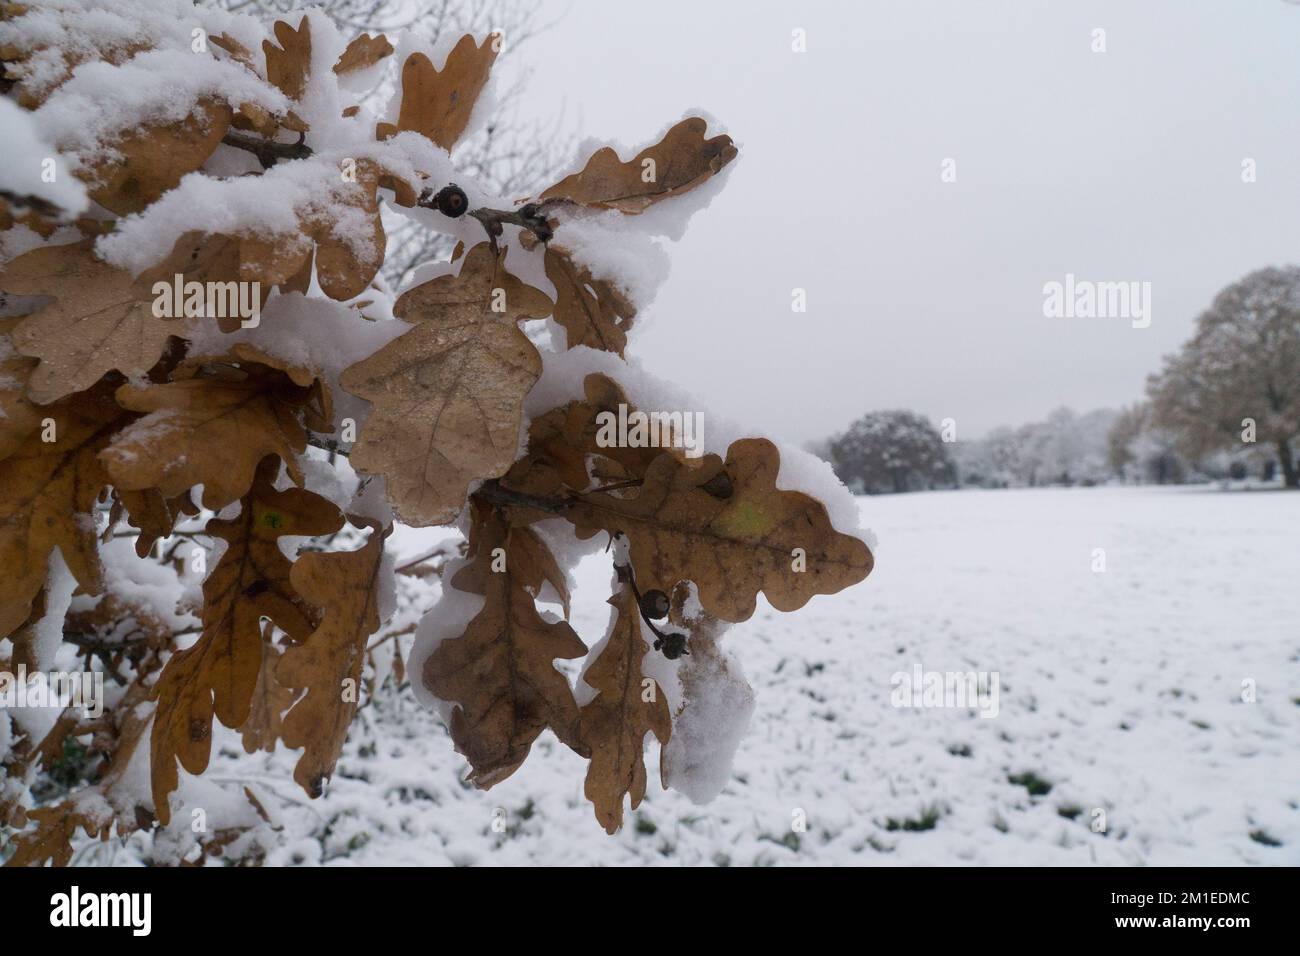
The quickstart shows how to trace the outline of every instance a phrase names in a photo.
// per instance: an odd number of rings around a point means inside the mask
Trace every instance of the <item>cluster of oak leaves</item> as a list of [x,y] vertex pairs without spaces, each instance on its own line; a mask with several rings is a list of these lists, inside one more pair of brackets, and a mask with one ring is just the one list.
[[[691,460],[671,449],[598,447],[596,415],[627,401],[618,383],[600,374],[587,377],[584,398],[532,417],[521,457],[522,403],[542,372],[542,357],[519,323],[553,317],[568,343],[621,354],[637,308],[615,282],[594,277],[563,245],[566,220],[613,210],[629,218],[704,183],[737,155],[730,139],[689,118],[627,162],[607,148],[528,204],[504,212],[447,209],[445,185],[363,158],[354,178],[302,213],[297,234],[209,234],[198,221],[163,259],[136,276],[101,259],[95,243],[203,167],[222,141],[255,151],[266,171],[312,160],[312,129],[293,107],[280,113],[211,95],[196,100],[184,121],[124,129],[97,163],[76,170],[97,206],[76,221],[18,195],[0,198],[0,229],[79,230],[79,241],[43,244],[9,261],[0,274],[2,292],[37,304],[0,322],[0,526],[0,672],[42,666],[34,651],[56,548],[85,601],[62,622],[64,636],[125,690],[98,720],[69,707],[44,739],[16,738],[0,769],[0,780],[27,780],[57,759],[70,736],[88,740],[99,763],[94,780],[53,806],[23,807],[22,787],[0,790],[0,822],[16,833],[10,864],[68,863],[78,828],[105,839],[168,824],[180,767],[200,775],[209,763],[213,716],[257,746],[301,748],[294,779],[314,797],[332,772],[359,703],[339,689],[360,684],[369,640],[383,625],[388,521],[346,509],[307,487],[301,463],[309,445],[339,445],[331,382],[370,406],[347,452],[355,470],[382,490],[395,518],[415,527],[458,522],[468,529],[467,556],[448,572],[450,586],[484,600],[461,634],[441,641],[411,678],[449,707],[451,736],[483,788],[512,774],[544,728],[590,761],[585,791],[607,831],[621,826],[625,795],[635,808],[646,788],[645,734],[667,743],[676,717],[642,672],[646,654],[698,654],[718,623],[749,618],[760,590],[781,611],[863,579],[873,560],[862,541],[834,530],[822,505],[801,492],[777,490],[778,451],[764,439],[737,440],[726,455]],[[453,254],[460,269],[405,290],[392,313],[410,328],[348,368],[304,368],[245,342],[197,348],[180,319],[155,317],[151,287],[158,279],[259,282],[264,295],[304,294],[353,304],[358,324],[382,258],[381,199],[399,208],[439,206],[479,231]],[[105,585],[98,549],[110,536],[136,532],[139,561],[160,561],[158,543],[195,520],[219,547],[202,586],[201,631],[183,636]],[[581,540],[604,534],[620,543],[610,634],[582,677],[596,693],[582,706],[554,660],[584,658],[589,648],[564,619],[539,612],[536,599],[548,583],[569,613],[566,573],[533,525],[561,517]],[[439,70],[420,52],[401,64],[397,123],[368,123],[363,134],[374,143],[412,132],[449,151],[461,136],[496,55],[491,39],[461,38]],[[324,77],[312,65],[312,18],[278,23],[256,53],[229,36],[212,36],[206,55],[239,65],[293,103],[394,53],[384,37],[358,36]],[[24,89],[24,62],[51,51],[11,44],[2,48],[10,97],[32,111],[53,91]],[[541,256],[556,299],[505,271],[507,243]],[[153,804],[123,789],[128,766],[142,749],[148,755]],[[332,229],[360,213],[373,230],[373,256]],[[146,52],[146,45],[118,43],[92,52],[113,65]],[[70,77],[94,44],[62,53]],[[279,540],[314,536],[290,561]],[[4,10],[17,23],[40,3]],[[806,570],[791,572],[795,548],[806,554]]]

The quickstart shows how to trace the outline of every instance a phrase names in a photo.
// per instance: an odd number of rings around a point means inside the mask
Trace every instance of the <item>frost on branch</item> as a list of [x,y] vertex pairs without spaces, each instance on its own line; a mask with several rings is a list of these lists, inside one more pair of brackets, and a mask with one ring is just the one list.
[[[717,645],[726,624],[750,618],[760,595],[787,612],[862,580],[873,566],[846,493],[805,458],[713,420],[705,447],[606,439],[607,416],[694,405],[627,361],[672,241],[721,186],[738,150],[706,117],[688,115],[638,150],[601,146],[532,199],[495,196],[457,168],[454,149],[490,105],[496,37],[345,36],[316,10],[272,23],[174,0],[41,0],[0,9],[6,91],[0,122],[19,152],[0,185],[0,674],[56,663],[106,678],[102,714],[74,706],[0,712],[0,829],[12,836],[9,864],[67,863],[88,838],[151,833],[156,862],[199,862],[218,853],[255,862],[276,815],[250,790],[234,794],[202,777],[215,747],[239,734],[247,750],[299,750],[293,778],[311,798],[324,792],[356,715],[386,676],[409,675],[416,698],[439,711],[480,788],[508,779],[546,730],[588,761],[585,788],[600,826],[614,833],[648,790],[647,737],[659,742],[661,780],[700,801],[720,790],[755,702],[736,659]],[[383,279],[385,209],[455,239],[452,261],[423,265],[409,287],[393,291]],[[610,629],[594,647],[569,624],[571,567],[584,552],[614,545]],[[396,524],[461,528],[468,545],[396,570],[387,546]],[[71,741],[86,747],[91,763],[80,785],[42,800],[32,786]],[[394,581],[429,577],[423,619],[393,613]],[[218,818],[199,831],[187,823],[210,809]],[[378,110],[373,89],[396,90]],[[573,660],[576,684],[556,665]]]

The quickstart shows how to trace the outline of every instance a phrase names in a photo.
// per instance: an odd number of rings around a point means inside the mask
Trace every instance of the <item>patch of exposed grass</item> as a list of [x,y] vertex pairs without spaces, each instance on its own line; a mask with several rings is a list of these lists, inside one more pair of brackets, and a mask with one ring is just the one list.
[[900,819],[892,818],[887,818],[885,829],[891,832],[901,831],[910,832],[920,832],[934,829],[943,812],[940,806],[935,802],[922,808],[919,816]]
[[1009,775],[1006,780],[1015,785],[1024,786],[1031,797],[1044,796],[1052,791],[1053,784],[1042,778],[1032,771],[1027,771],[1022,773]]

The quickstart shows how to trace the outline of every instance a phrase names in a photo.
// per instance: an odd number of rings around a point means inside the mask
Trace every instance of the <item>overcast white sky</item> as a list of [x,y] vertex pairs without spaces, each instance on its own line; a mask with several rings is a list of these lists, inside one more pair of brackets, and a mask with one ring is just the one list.
[[[564,108],[583,134],[640,144],[688,108],[704,108],[723,122],[742,150],[727,187],[672,249],[673,275],[649,311],[632,349],[653,371],[690,389],[714,410],[796,442],[838,430],[867,410],[899,406],[958,421],[959,438],[1040,417],[1062,403],[1082,410],[1137,400],[1147,374],[1189,335],[1195,316],[1223,285],[1260,266],[1300,260],[1300,8],[1277,0],[1125,0],[1121,2],[906,0],[800,2],[556,0],[545,12],[564,16],[547,35],[518,53],[537,70],[525,102],[541,114]],[[1071,272],[1084,279],[1152,282],[1152,325],[1141,330],[1122,319],[1044,318],[1043,284]],[[793,287],[807,289],[808,313],[790,312]],[[957,162],[957,183],[940,182],[941,162],[949,156]],[[807,30],[807,53],[791,52],[792,29]],[[1256,159],[1258,182],[1242,184],[1241,162]],[[1094,28],[1105,29],[1107,53],[1090,51]]]

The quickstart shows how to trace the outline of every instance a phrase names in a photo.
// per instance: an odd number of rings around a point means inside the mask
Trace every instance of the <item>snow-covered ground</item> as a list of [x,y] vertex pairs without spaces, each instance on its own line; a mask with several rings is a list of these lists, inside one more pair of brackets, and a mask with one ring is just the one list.
[[[706,807],[659,788],[654,773],[648,797],[618,836],[606,837],[581,794],[585,762],[545,735],[520,772],[487,793],[460,783],[464,767],[441,725],[408,697],[367,708],[324,799],[308,802],[290,781],[290,754],[246,756],[231,739],[209,772],[214,780],[251,784],[284,831],[269,863],[711,865],[874,864],[1300,864],[1300,493],[1226,492],[1205,488],[1092,488],[928,493],[859,499],[863,520],[879,537],[876,570],[864,584],[785,616],[765,606],[725,638],[757,692],[757,708],[725,791]],[[994,671],[1000,678],[998,715],[987,719],[968,709],[911,709],[891,706],[891,676],[917,665],[928,671]],[[609,567],[599,555],[581,565],[572,623],[590,644],[604,633]],[[1243,702],[1243,681],[1254,681],[1254,702]],[[1105,832],[1092,831],[1097,810],[1105,810]],[[400,546],[415,554],[422,541],[409,535]],[[1105,572],[1093,571],[1103,548]],[[806,831],[791,827],[802,812]]]

